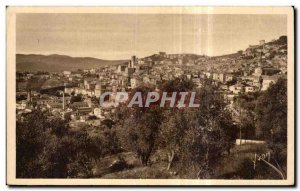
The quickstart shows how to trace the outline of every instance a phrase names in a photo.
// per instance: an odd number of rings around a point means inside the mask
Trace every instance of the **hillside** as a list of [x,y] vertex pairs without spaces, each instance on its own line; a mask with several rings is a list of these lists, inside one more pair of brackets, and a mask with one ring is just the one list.
[[29,55],[21,54],[17,54],[16,57],[16,65],[17,71],[39,71],[58,72],[66,70],[71,70],[86,69],[103,67],[106,65],[111,66],[120,64],[126,61],[124,60],[104,60],[88,57],[73,57],[62,55],[52,54],[54,55],[45,55],[27,54]]

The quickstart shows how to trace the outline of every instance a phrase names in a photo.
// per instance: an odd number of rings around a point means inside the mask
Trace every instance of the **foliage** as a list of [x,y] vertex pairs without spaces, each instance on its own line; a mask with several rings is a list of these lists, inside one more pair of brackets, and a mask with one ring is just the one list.
[[[230,149],[234,142],[236,137],[236,129],[229,113],[225,108],[225,103],[222,96],[218,92],[217,86],[214,86],[208,78],[205,82],[204,87],[199,90],[196,95],[201,102],[199,108],[186,108],[182,109],[174,108],[158,108],[155,104],[148,108],[140,108],[136,107],[130,108],[119,108],[116,115],[120,131],[120,135],[122,144],[127,150],[132,151],[137,154],[143,165],[149,164],[149,158],[155,149],[161,149],[165,150],[168,157],[168,166],[166,166],[167,171],[172,167],[179,169],[182,174],[189,174],[189,178],[202,177],[209,177],[212,172],[212,165],[218,160],[225,151],[230,152]],[[169,92],[184,91],[195,91],[193,82],[183,78],[179,78],[165,83],[161,85],[161,90]],[[153,90],[149,87],[140,87],[134,91],[148,92]]]
[[17,95],[16,97],[16,101],[20,101],[28,99],[27,98],[27,96],[25,95]]
[[182,158],[181,169],[185,169],[187,165],[192,169],[194,169],[195,174],[191,174],[191,177],[208,178],[213,174],[213,166],[221,157],[223,153],[227,151],[229,153],[236,137],[236,129],[232,121],[231,116],[225,108],[225,103],[222,96],[215,92],[215,88],[205,86],[199,91],[199,95],[201,102],[200,106],[194,113],[189,120],[191,125],[184,138]]
[[101,126],[102,125],[108,128],[112,128],[115,123],[113,120],[109,119],[105,119],[101,122]]
[[252,159],[249,158],[245,158],[239,165],[235,176],[236,178],[249,179],[271,179],[269,178],[276,179],[281,179],[281,176],[275,171],[263,162],[262,161],[258,161],[255,166],[255,170],[254,167]]
[[237,83],[237,79],[235,78],[234,78],[231,80],[226,82],[226,85],[231,86],[236,84]]
[[[123,117],[120,124],[120,131],[119,136],[121,140],[123,146],[128,150],[136,153],[141,162],[143,166],[149,165],[149,160],[151,155],[154,150],[158,135],[159,131],[159,127],[161,123],[162,119],[162,110],[157,103],[156,105],[152,105],[148,108],[142,107],[134,107],[126,109],[120,110],[125,113],[118,115]],[[142,92],[143,96],[148,92],[154,90],[146,86],[144,87],[139,87],[132,92],[134,96],[135,91]]]
[[160,88],[161,89],[166,92],[186,92],[192,90],[195,86],[195,85],[192,80],[191,80],[184,78],[180,77],[182,78],[175,78],[174,80],[170,80],[163,83]]
[[276,84],[271,85],[268,89],[258,100],[256,108],[257,120],[257,124],[259,136],[267,141],[270,147],[273,151],[273,154],[278,161],[282,165],[286,165],[287,140],[287,79],[279,79]]
[[116,141],[116,132],[107,132],[102,135],[92,136],[84,129],[77,131],[72,131],[68,125],[67,122],[59,118],[49,118],[49,113],[42,112],[38,110],[34,110],[33,112],[24,117],[24,121],[17,122],[17,127],[16,131],[17,139],[17,172],[17,178],[56,178],[79,177],[92,177],[92,169],[96,161],[107,155],[119,152],[119,148],[117,144],[112,144],[112,141]]
[[239,122],[242,129],[242,138],[245,139],[256,139],[257,130],[255,125],[256,117],[255,109],[256,107],[258,98],[262,95],[258,92],[252,92],[254,93],[249,93],[239,94],[239,95],[235,100],[234,107],[239,114],[238,119]]
[[173,160],[180,154],[184,141],[183,137],[185,137],[190,125],[189,121],[191,118],[192,113],[188,110],[174,110],[170,111],[166,111],[165,114],[165,119],[160,128],[159,143],[159,148],[164,149],[167,151],[168,159],[168,165],[167,169],[168,171],[171,167]]
[[[188,178],[213,178],[218,174],[215,170],[215,165],[219,164],[225,154],[229,154],[237,136],[238,129],[234,124],[223,97],[219,92],[218,86],[209,79],[204,79],[201,89],[196,89],[192,81],[184,78],[178,78],[160,85],[161,90],[169,92],[188,91],[196,91],[196,99],[200,100],[200,108],[161,108],[158,101],[147,107],[136,107],[128,108],[121,105],[117,109],[114,117],[102,121],[101,128],[93,129],[84,128],[77,130],[71,129],[66,121],[52,116],[48,113],[37,110],[23,116],[22,120],[17,121],[17,178],[55,178],[78,177],[86,178],[93,177],[93,171],[97,163],[106,156],[117,154],[124,151],[130,151],[136,155],[145,170],[156,159],[152,157],[157,150],[167,157],[161,165],[169,169],[178,171],[178,176]],[[271,151],[272,161],[277,163],[277,166],[286,167],[287,129],[287,81],[280,78],[277,83],[271,85],[269,89],[263,93],[240,94],[235,101],[235,106],[242,110],[241,120],[244,131],[246,137],[253,137],[254,121],[256,122],[257,132],[261,139],[266,140]],[[268,177],[270,173],[277,178],[276,174],[262,165],[258,166],[256,171],[252,170],[253,166],[249,160],[241,161],[233,176],[247,179]],[[171,172],[165,172],[161,169],[152,170],[147,170],[146,176],[158,176],[169,177]],[[143,101],[148,92],[154,91],[154,87],[142,86],[133,90],[131,94],[142,92]],[[128,161],[121,160],[111,169],[124,169]],[[250,133],[246,133],[245,129],[251,129]],[[74,95],[73,101],[78,98]]]

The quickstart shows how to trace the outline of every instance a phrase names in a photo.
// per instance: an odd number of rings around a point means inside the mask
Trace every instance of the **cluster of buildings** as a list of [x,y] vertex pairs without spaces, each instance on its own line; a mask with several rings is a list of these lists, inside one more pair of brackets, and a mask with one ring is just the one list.
[[[140,59],[133,55],[129,61],[117,66],[109,66],[105,67],[73,71],[64,71],[60,73],[50,73],[46,72],[30,73],[29,72],[17,73],[17,115],[21,117],[23,113],[30,112],[34,107],[38,107],[44,110],[48,110],[51,114],[60,116],[74,121],[89,122],[89,120],[102,120],[108,118],[114,112],[114,108],[108,108],[102,109],[99,105],[99,96],[105,92],[128,92],[142,84],[149,84],[157,88],[160,83],[179,77],[184,77],[192,80],[200,89],[204,78],[209,78],[217,85],[229,104],[232,103],[235,97],[242,93],[247,93],[267,90],[271,83],[275,83],[280,77],[285,77],[287,73],[287,48],[286,44],[273,42],[267,43],[260,41],[258,45],[250,46],[244,51],[240,51],[235,54],[231,55],[215,57],[210,57],[202,55],[186,54],[168,54],[164,52],[160,52],[151,56]],[[107,101],[114,99],[114,94],[112,94]]]

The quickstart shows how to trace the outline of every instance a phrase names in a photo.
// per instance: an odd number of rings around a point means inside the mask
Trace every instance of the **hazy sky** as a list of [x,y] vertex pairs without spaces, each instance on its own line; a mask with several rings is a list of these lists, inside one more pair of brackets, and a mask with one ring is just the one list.
[[247,48],[251,44],[258,44],[258,41],[263,39],[269,41],[287,33],[287,19],[285,15],[188,15],[170,14],[166,15],[162,14],[157,15],[151,14],[17,14],[17,53],[24,53],[47,54],[63,54],[73,56],[86,56],[107,59],[128,59],[132,55],[136,55],[140,57],[151,55],[160,51],[164,51],[168,53],[186,53],[205,54],[210,56],[231,53]]

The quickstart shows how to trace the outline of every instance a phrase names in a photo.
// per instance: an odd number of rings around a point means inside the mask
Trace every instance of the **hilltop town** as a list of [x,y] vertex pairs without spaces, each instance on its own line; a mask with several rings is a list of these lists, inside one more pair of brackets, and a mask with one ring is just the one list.
[[[262,40],[244,50],[227,55],[210,57],[205,55],[185,54],[171,54],[161,52],[142,58],[133,55],[129,61],[124,61],[120,64],[104,65],[90,68],[88,63],[85,69],[79,68],[60,72],[46,71],[27,72],[18,70],[16,74],[16,111],[18,158],[18,168],[17,177],[39,177],[128,178],[173,178],[272,179],[284,178],[284,169],[280,175],[257,159],[268,156],[274,158],[279,168],[286,169],[286,127],[286,101],[287,57],[287,36],[283,36],[269,42]],[[147,111],[142,108],[125,108],[114,106],[100,107],[100,96],[106,92],[111,92],[104,101],[109,104],[115,99],[118,92],[129,92],[139,91],[144,88],[153,91],[196,91],[201,101],[197,110],[172,108],[150,107]],[[80,59],[80,67],[84,65],[84,59]],[[32,172],[32,166],[38,169]],[[253,169],[253,155],[255,157]]]
[[17,83],[16,102],[17,116],[30,112],[34,108],[38,108],[51,111],[53,114],[64,118],[69,117],[72,122],[80,121],[80,122],[98,125],[100,121],[106,119],[113,113],[115,108],[103,109],[99,108],[99,98],[102,93],[107,92],[130,91],[142,84],[150,84],[157,87],[164,82],[176,78],[183,77],[191,80],[200,88],[204,79],[211,79],[228,102],[228,105],[233,104],[234,98],[241,94],[246,94],[252,92],[258,92],[267,90],[270,84],[274,83],[281,77],[286,79],[287,71],[287,36],[282,36],[278,39],[267,43],[263,40],[259,41],[257,45],[250,45],[247,49],[228,55],[213,57],[203,55],[187,54],[169,54],[165,52],[161,52],[147,57],[141,58],[134,56],[127,62],[114,66],[107,66],[99,68],[79,69],[74,71],[52,72],[43,71],[35,72],[17,72]]

